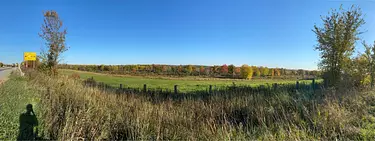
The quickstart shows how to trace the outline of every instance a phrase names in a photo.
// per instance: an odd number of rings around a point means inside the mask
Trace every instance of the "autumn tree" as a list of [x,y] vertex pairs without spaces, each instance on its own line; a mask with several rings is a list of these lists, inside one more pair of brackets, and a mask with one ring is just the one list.
[[201,65],[199,69],[201,70],[199,71],[201,76],[202,73],[203,75],[205,71],[205,68],[202,66]]
[[137,71],[137,65],[133,65],[131,68],[131,71],[134,73],[138,72]]
[[119,66],[117,65],[113,65],[111,69],[113,69],[111,70],[115,72],[119,71]]
[[220,71],[221,69],[221,74],[227,74],[228,72],[228,67],[225,63],[223,66],[222,64]]
[[191,74],[193,70],[193,69],[192,65],[188,65],[186,68],[186,72],[189,74]]
[[99,66],[99,70],[102,71],[104,71],[104,65],[103,64]]
[[182,65],[179,65],[177,69],[178,74],[181,74],[183,70],[183,69]]
[[60,58],[62,53],[68,50],[68,49],[65,44],[65,36],[67,33],[66,29],[63,28],[63,23],[56,11],[50,10],[52,11],[47,11],[43,13],[44,15],[44,22],[41,27],[41,33],[39,33],[39,35],[45,42],[46,48],[47,46],[47,51],[42,50],[42,54],[41,52],[42,57],[42,61],[48,72],[52,75],[57,75],[57,66],[61,58]]
[[298,69],[297,72],[299,76],[300,74],[301,78],[302,76],[303,78],[305,73],[303,69]]
[[234,71],[235,75],[238,75],[236,76],[240,75],[241,71],[241,68],[239,67],[235,67]]
[[281,76],[281,72],[279,68],[278,70],[276,67],[275,72],[275,76],[279,76],[277,77]]
[[249,66],[245,64],[246,65],[242,65],[241,68],[241,77],[244,79],[251,79],[253,74],[253,72],[252,67]]
[[375,71],[374,73],[375,69],[375,40],[373,45],[369,45],[364,42],[363,43],[363,44],[365,48],[365,52],[364,56],[366,60],[366,65],[368,72],[366,73],[370,75],[371,88],[372,87],[374,86],[375,75]]
[[355,42],[361,38],[358,37],[361,32],[359,29],[365,22],[362,16],[361,9],[353,6],[347,10],[343,10],[342,6],[337,10],[333,9],[328,16],[322,16],[321,19],[323,21],[323,25],[319,27],[320,26],[315,25],[313,31],[316,35],[318,43],[315,49],[320,52],[321,61],[319,64],[320,69],[325,72],[324,78],[329,86],[336,86],[341,79],[343,73],[347,73],[350,68],[351,57],[355,49]]
[[269,74],[269,69],[266,67],[262,68],[264,67],[261,67],[261,75],[264,76],[268,76]]
[[211,72],[218,74],[216,73],[220,73],[219,68],[220,70],[220,66],[218,66],[214,65],[213,67],[213,71]]
[[198,73],[197,68],[194,64],[192,67],[192,72],[194,75],[197,71]]
[[370,73],[369,70],[371,69],[369,65],[368,59],[366,54],[359,54],[358,56],[353,59],[352,60],[352,67],[356,69],[352,69],[350,73],[351,74],[351,78],[350,81],[345,82],[355,86],[360,86],[364,85],[369,84],[371,83],[371,79],[369,73]]
[[256,76],[260,77],[261,75],[260,69],[258,67],[255,71]]
[[228,66],[228,74],[233,75],[234,73],[235,66],[232,64]]
[[205,69],[205,73],[206,75],[210,75],[212,73],[211,68],[212,67],[206,67]]

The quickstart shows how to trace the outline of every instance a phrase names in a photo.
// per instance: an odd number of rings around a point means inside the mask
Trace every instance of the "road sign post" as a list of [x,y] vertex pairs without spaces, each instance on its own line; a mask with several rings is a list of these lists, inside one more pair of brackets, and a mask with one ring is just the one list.
[[36,52],[24,52],[24,56],[25,66],[27,69],[29,66],[28,67],[29,63],[27,62],[32,61],[32,68],[35,68],[36,54]]

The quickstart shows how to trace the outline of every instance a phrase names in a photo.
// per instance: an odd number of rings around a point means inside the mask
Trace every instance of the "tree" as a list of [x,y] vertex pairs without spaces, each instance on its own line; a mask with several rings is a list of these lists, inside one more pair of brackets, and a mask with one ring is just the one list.
[[[255,72],[256,76],[260,77],[261,75],[261,73],[259,68],[256,68]],[[253,69],[253,71],[254,71],[254,70]]]
[[112,67],[112,71],[117,72],[119,71],[119,66],[117,65],[113,65]]
[[190,74],[192,73],[193,69],[192,65],[188,65],[186,69],[187,73]]
[[101,65],[100,66],[100,71],[104,71],[104,67],[105,68],[103,64]]
[[364,42],[363,43],[363,44],[365,48],[365,52],[364,56],[367,61],[367,65],[366,65],[368,69],[367,68],[368,72],[366,73],[370,74],[370,78],[371,86],[372,87],[374,86],[375,72],[374,73],[375,69],[375,40],[373,45],[369,45]]
[[236,76],[240,75],[241,72],[241,68],[239,67],[235,67],[235,72],[234,70],[235,75],[238,75]]
[[232,64],[228,66],[228,74],[233,75],[234,73],[235,66]]
[[212,68],[213,70],[211,71],[215,74],[220,73],[219,68],[220,70],[220,66],[218,66],[214,65]]
[[194,64],[192,67],[192,71],[193,75],[197,73],[195,72],[198,72],[196,66]]
[[329,86],[336,86],[341,79],[343,73],[347,73],[350,69],[351,56],[355,49],[355,42],[359,39],[358,35],[362,33],[358,30],[365,22],[362,16],[361,9],[354,6],[345,11],[341,6],[338,11],[334,9],[329,14],[329,16],[322,16],[323,26],[319,27],[315,24],[313,31],[316,35],[318,43],[315,49],[320,52],[321,60],[319,64],[320,69],[325,72],[324,78],[328,83]]
[[278,70],[276,67],[275,71],[275,75],[279,77],[280,75],[281,77],[281,72],[279,68]]
[[269,69],[267,67],[263,68],[261,66],[261,75],[264,76],[268,76],[269,74]]
[[301,78],[302,76],[303,78],[305,73],[303,69],[298,69],[297,72],[299,76],[300,74]]
[[202,66],[200,66],[200,75],[204,74],[205,70],[206,69]]
[[270,73],[272,80],[275,74],[275,69],[271,69]]
[[166,73],[168,69],[166,65],[162,65],[162,72],[165,73]]
[[228,67],[225,63],[223,66],[222,64],[220,71],[221,69],[221,74],[225,74],[223,75],[228,74],[228,70],[229,72]]
[[41,27],[41,33],[38,33],[40,37],[45,40],[45,44],[47,47],[48,51],[46,52],[42,50],[42,61],[44,65],[47,69],[51,75],[57,75],[58,71],[57,72],[57,67],[60,57],[62,53],[68,50],[68,49],[65,44],[65,36],[67,33],[66,29],[62,29],[63,23],[61,19],[60,19],[58,13],[52,10],[44,12],[44,22]]
[[253,72],[252,67],[249,66],[245,64],[246,65],[242,65],[241,68],[241,77],[244,79],[251,79],[253,74]]
[[178,74],[181,74],[183,70],[182,65],[179,65],[177,69]]
[[4,65],[1,61],[0,63],[0,67],[3,67]]
[[131,68],[131,71],[134,73],[138,72],[137,71],[137,65],[133,65]]
[[356,86],[360,86],[364,85],[369,84],[371,80],[370,81],[369,69],[370,71],[369,65],[369,61],[366,54],[360,54],[352,60],[352,67],[355,68],[351,70],[350,75],[350,80],[345,83],[347,83]]

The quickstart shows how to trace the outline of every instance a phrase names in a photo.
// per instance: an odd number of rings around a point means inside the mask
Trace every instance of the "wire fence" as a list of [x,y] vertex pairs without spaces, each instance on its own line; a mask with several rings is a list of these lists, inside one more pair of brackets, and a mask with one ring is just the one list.
[[302,92],[306,92],[315,93],[315,91],[323,89],[325,87],[320,83],[316,83],[315,79],[311,79],[312,82],[310,83],[296,81],[296,84],[281,84],[275,83],[256,86],[232,85],[216,87],[215,85],[209,85],[206,90],[198,90],[186,92],[181,92],[178,85],[174,85],[174,89],[158,88],[149,88],[145,83],[142,88],[126,87],[122,84],[117,87],[111,86],[102,82],[96,82],[93,77],[84,81],[84,85],[88,87],[92,87],[100,89],[101,91],[110,92],[118,94],[127,94],[142,95],[150,97],[154,99],[175,99],[198,98],[203,99],[210,96],[221,95],[233,96],[241,94],[256,94],[271,95],[276,92],[280,92],[295,93],[299,91]]

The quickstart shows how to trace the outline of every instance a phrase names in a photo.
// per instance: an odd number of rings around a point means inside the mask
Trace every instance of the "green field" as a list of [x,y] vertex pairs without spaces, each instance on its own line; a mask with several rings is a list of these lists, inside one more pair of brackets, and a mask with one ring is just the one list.
[[[296,83],[296,80],[269,79],[255,79],[251,80],[231,79],[209,79],[188,77],[184,78],[153,77],[131,76],[123,76],[104,74],[88,72],[72,70],[67,70],[63,69],[65,70],[60,70],[61,73],[70,76],[74,73],[79,74],[81,79],[85,79],[93,77],[97,82],[103,82],[111,86],[118,87],[121,83],[125,87],[138,88],[143,88],[143,85],[146,84],[148,88],[157,88],[168,89],[173,90],[174,85],[178,85],[178,91],[185,92],[199,90],[205,90],[211,85],[218,87],[233,85],[233,81],[237,85],[242,85],[253,86],[270,84],[275,83],[283,84],[288,83]],[[302,82],[311,83],[311,81],[303,80]]]

